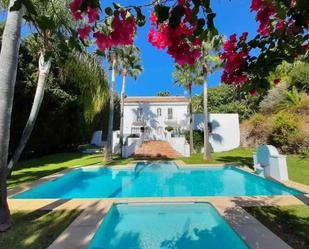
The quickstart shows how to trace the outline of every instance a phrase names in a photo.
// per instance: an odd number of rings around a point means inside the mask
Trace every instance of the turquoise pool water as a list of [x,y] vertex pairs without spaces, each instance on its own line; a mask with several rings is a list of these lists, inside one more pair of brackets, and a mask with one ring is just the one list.
[[25,199],[34,198],[55,198],[60,199],[95,198],[147,197],[204,196],[251,196],[292,195],[302,194],[301,192],[288,188],[283,185],[248,173],[234,167],[214,167],[186,168],[178,167],[172,163],[164,162],[166,163],[138,163],[134,169],[118,169],[96,168],[88,169],[86,168],[74,170],[52,181],[40,185],[13,197]]
[[173,203],[157,204],[117,204],[112,207],[92,240],[88,249],[181,249],[248,249],[248,247],[209,203],[183,203],[177,204]]

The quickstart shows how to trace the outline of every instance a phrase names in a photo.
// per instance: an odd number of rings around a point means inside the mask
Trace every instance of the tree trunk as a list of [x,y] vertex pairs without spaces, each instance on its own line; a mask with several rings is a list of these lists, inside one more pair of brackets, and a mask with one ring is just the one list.
[[124,103],[126,88],[126,79],[127,73],[125,67],[123,70],[123,80],[122,84],[121,99],[120,119],[120,136],[119,140],[120,150],[120,154],[122,157],[123,147],[123,139],[124,133],[123,135],[124,125]]
[[190,137],[190,155],[192,155],[194,151],[193,138],[193,116],[192,99],[192,85],[190,82],[189,87],[189,92],[190,100],[189,107],[190,123],[190,129],[189,133]]
[[114,96],[115,76],[115,70],[116,60],[114,57],[112,64],[112,73],[111,77],[110,94],[110,100],[109,98],[110,104],[109,112],[108,129],[107,140],[107,144],[105,152],[105,157],[106,161],[110,161],[112,160],[112,156],[113,138],[113,129],[114,109]]
[[211,158],[210,148],[209,137],[209,132],[208,125],[209,121],[208,108],[208,85],[207,78],[208,72],[207,74],[207,69],[205,66],[204,71],[204,78],[205,78],[203,86],[203,96],[204,114],[204,150],[203,159],[206,160],[210,160]]
[[[11,224],[10,212],[7,201],[7,188],[6,183],[8,172],[7,167],[10,126],[11,122],[11,114],[12,110],[17,67],[18,58],[20,43],[20,33],[22,22],[22,20],[25,10],[23,6],[18,11],[8,11],[7,18],[2,38],[2,43],[0,55],[0,231],[4,231],[10,228]],[[14,6],[15,0],[10,0],[10,6]]]
[[31,111],[24,129],[18,145],[9,163],[8,168],[9,172],[11,172],[13,167],[15,166],[19,159],[29,139],[34,127],[44,96],[45,88],[46,87],[47,77],[49,73],[51,64],[50,60],[46,61],[45,60],[45,54],[42,52],[39,59],[39,72],[38,81],[35,94],[34,99],[32,106]]

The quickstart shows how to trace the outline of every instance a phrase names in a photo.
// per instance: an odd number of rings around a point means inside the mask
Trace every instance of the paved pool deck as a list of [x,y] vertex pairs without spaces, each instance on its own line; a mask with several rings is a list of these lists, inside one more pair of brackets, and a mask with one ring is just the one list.
[[[112,198],[88,199],[9,199],[9,205],[11,210],[44,210],[79,209],[84,210],[58,238],[54,242],[48,249],[86,249],[97,229],[104,219],[104,217],[114,203],[122,203],[126,202],[130,203],[161,202],[210,202],[228,222],[246,243],[253,249],[286,249],[291,248],[277,236],[259,222],[242,208],[245,206],[263,206],[309,205],[309,186],[291,181],[284,181],[283,184],[306,193],[302,195],[259,196],[253,197],[244,196],[242,197],[168,197],[134,198]],[[75,168],[70,168],[55,174],[50,175],[28,184],[18,187],[9,190],[9,195],[14,195],[33,187],[61,176]],[[133,162],[127,165],[109,166],[109,168],[123,168],[134,167],[136,162]],[[190,166],[178,160],[173,161],[179,166]],[[224,166],[224,164],[199,165],[195,164],[193,166]],[[250,173],[254,173],[249,168],[240,168]],[[97,165],[87,167],[98,167]]]

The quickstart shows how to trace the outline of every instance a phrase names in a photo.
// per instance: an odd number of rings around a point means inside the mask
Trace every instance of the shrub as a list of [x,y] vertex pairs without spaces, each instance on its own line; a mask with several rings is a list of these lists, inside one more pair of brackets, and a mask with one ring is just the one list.
[[295,65],[290,74],[291,80],[291,86],[294,86],[301,91],[303,91],[309,93],[309,64],[307,63],[299,63]]
[[286,91],[287,93],[287,88],[288,88],[286,84],[283,83],[269,90],[267,94],[261,102],[259,106],[260,111],[266,113],[272,113],[282,109],[282,103],[286,102],[287,96]]
[[165,127],[165,130],[169,132],[173,131],[174,129],[174,128],[170,126],[166,126],[168,127]]
[[276,115],[272,125],[271,132],[269,136],[269,142],[280,149],[283,153],[302,153],[305,149],[308,142],[306,136],[300,131],[299,126],[299,121],[298,117],[294,114],[289,113],[285,112],[281,112]]
[[[204,131],[198,130],[194,130],[193,133],[193,146],[195,151],[200,152],[204,145]],[[185,133],[185,137],[187,142],[190,143],[190,135],[189,131],[186,131]]]
[[[248,94],[241,93],[237,87],[232,85],[223,84],[218,87],[213,87],[208,90],[208,111],[211,113],[238,113],[241,121],[246,119],[256,112],[258,110],[258,106],[261,98],[260,96],[252,96]],[[203,112],[203,95],[198,95],[193,97],[192,101],[193,107],[194,112],[201,113]]]

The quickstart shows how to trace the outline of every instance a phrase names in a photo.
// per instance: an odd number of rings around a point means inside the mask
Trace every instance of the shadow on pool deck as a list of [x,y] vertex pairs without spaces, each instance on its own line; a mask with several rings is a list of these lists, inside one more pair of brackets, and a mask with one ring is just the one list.
[[[262,207],[245,207],[246,212],[247,211],[257,219],[264,225],[278,236],[287,243],[294,248],[301,249],[305,249],[309,248],[309,236],[308,238],[309,230],[309,215],[297,215],[293,213],[293,208],[289,209],[284,209],[279,207],[271,206],[264,206]],[[309,210],[309,206],[304,206],[303,208]],[[308,210],[307,214],[309,214]]]

